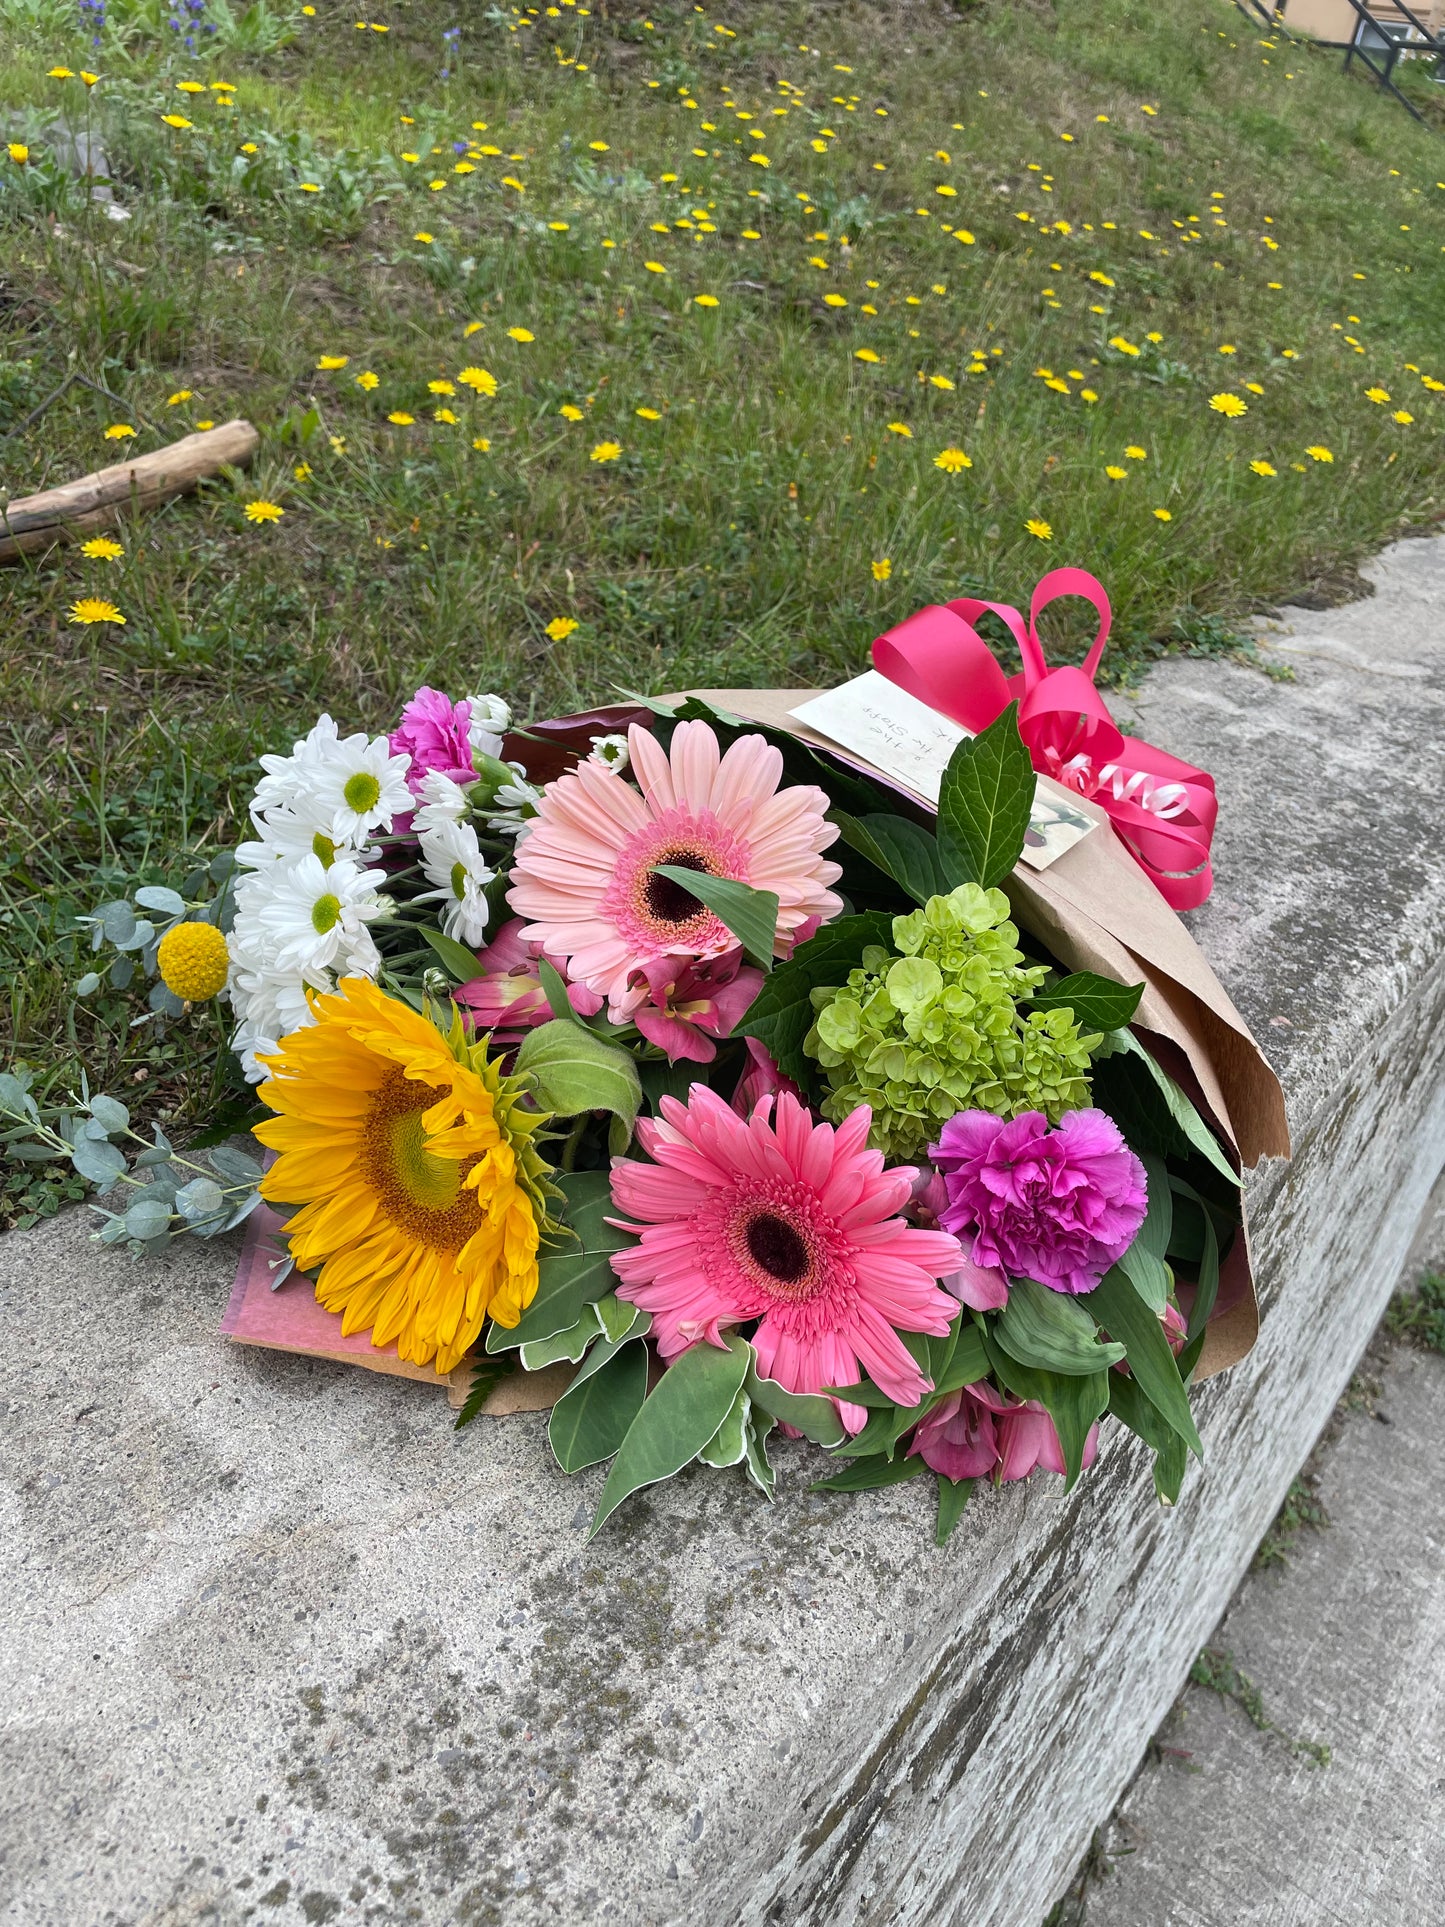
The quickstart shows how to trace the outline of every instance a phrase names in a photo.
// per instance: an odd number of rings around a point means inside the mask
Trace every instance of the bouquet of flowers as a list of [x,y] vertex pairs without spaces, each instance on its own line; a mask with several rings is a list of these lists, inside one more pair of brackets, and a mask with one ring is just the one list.
[[774,1426],[830,1453],[820,1488],[844,1493],[932,1475],[942,1544],[978,1478],[1008,1482],[1045,1467],[1072,1484],[1092,1461],[1106,1413],[1147,1441],[1160,1497],[1173,1501],[1198,1438],[1186,1393],[1242,1218],[1236,1169],[1191,1096],[1130,1027],[1143,987],[1060,966],[1019,928],[1005,890],[1028,834],[1036,780],[1013,703],[948,762],[936,816],[844,758],[701,701],[637,703],[516,731],[500,697],[459,700],[422,688],[389,737],[342,736],[328,715],[287,756],[265,755],[247,842],[175,891],[152,888],[91,918],[94,939],[158,974],[150,1008],[161,1023],[214,996],[230,1007],[230,1042],[266,1113],[254,1129],[270,1166],[222,1144],[194,1177],[161,1133],[130,1163],[124,1105],[87,1094],[82,1119],[49,1123],[19,1084],[0,1098],[32,1145],[68,1155],[104,1194],[133,1187],[100,1236],[154,1249],[176,1230],[228,1230],[265,1200],[285,1218],[276,1278],[413,1366],[471,1375],[460,1423],[479,1412],[505,1374],[568,1370],[547,1429],[566,1472],[610,1460],[593,1530],[631,1493],[693,1462],[734,1467],[771,1497]]

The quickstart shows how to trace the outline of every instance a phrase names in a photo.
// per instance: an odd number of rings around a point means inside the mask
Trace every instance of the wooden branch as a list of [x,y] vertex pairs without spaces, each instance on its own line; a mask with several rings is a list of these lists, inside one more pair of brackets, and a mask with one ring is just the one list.
[[259,433],[250,422],[237,418],[218,427],[188,435],[168,447],[133,458],[36,495],[12,501],[0,511],[0,564],[119,523],[125,510],[150,508],[194,488],[200,480],[217,473],[225,466],[246,467],[259,446]]

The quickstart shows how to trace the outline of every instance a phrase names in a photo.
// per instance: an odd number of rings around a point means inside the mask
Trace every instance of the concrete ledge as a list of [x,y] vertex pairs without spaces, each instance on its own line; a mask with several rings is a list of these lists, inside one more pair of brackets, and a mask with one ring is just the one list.
[[1275,650],[1299,675],[1283,686],[1237,666],[1172,662],[1151,675],[1135,719],[1142,732],[1215,771],[1224,801],[1216,899],[1194,919],[1201,943],[1284,1074],[1299,1154],[1251,1184],[1264,1329],[1255,1354],[1198,1396],[1208,1460],[1171,1514],[1155,1507],[1142,1455],[1112,1427],[1096,1472],[1065,1502],[1053,1480],[978,1498],[945,1553],[931,1546],[929,1500],[910,1484],[847,1502],[806,1494],[807,1449],[787,1449],[771,1511],[726,1478],[685,1477],[636,1501],[592,1547],[582,1541],[599,1474],[567,1482],[547,1460],[542,1420],[514,1417],[454,1438],[439,1399],[367,1373],[230,1349],[211,1335],[225,1299],[229,1253],[199,1250],[151,1271],[107,1261],[77,1219],[6,1239],[0,1261],[9,1348],[3,1547],[7,1624],[0,1883],[7,1919],[31,1927],[174,1921],[565,1922],[925,1923],[1036,1927],[1178,1689],[1371,1332],[1445,1154],[1445,541],[1400,544],[1375,566],[1376,600],[1319,616],[1293,612]]

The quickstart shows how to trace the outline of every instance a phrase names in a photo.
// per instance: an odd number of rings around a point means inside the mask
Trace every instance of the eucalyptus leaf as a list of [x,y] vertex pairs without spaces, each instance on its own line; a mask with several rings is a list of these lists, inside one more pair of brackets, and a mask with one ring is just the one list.
[[97,1140],[83,1137],[77,1138],[70,1151],[73,1167],[81,1177],[93,1184],[103,1196],[127,1170],[126,1158],[120,1150],[103,1139]]
[[652,874],[666,879],[710,909],[739,941],[750,958],[766,972],[772,969],[780,900],[776,893],[754,888],[736,880],[675,865],[656,865]]
[[129,1207],[123,1216],[127,1232],[131,1237],[143,1240],[156,1238],[169,1231],[172,1214],[170,1202],[167,1198],[154,1198],[143,1192]]
[[191,1225],[207,1220],[223,1210],[226,1202],[222,1189],[212,1178],[201,1176],[190,1181],[177,1192],[175,1202],[176,1208]]
[[820,1394],[798,1394],[787,1390],[778,1383],[759,1374],[753,1359],[747,1373],[746,1388],[751,1402],[776,1421],[792,1426],[816,1444],[831,1448],[841,1444],[849,1437],[833,1400]]
[[941,781],[938,814],[938,845],[950,888],[971,880],[988,889],[1010,875],[1024,848],[1037,781],[1029,754],[1018,731],[1019,704],[1015,700],[979,735],[958,743]]
[[54,1161],[69,1156],[68,1150],[29,1140],[7,1142],[4,1147],[4,1156],[9,1159],[27,1162]]
[[1126,1355],[1123,1343],[1101,1344],[1094,1320],[1075,1298],[1050,1289],[1031,1279],[1018,1279],[1011,1284],[1007,1303],[994,1322],[995,1341],[1013,1358],[1025,1366],[1066,1375],[1089,1376],[1120,1361]]
[[722,1469],[742,1463],[746,1457],[748,1420],[750,1415],[750,1402],[745,1389],[739,1389],[731,1407],[714,1437],[698,1452],[700,1462]]
[[35,1101],[28,1093],[28,1074],[23,1078],[12,1073],[0,1073],[0,1112],[20,1119],[38,1122],[39,1114]]
[[516,1055],[516,1070],[530,1075],[540,1104],[560,1116],[574,1116],[584,1112],[607,1110],[622,1120],[630,1135],[641,1103],[641,1087],[635,1060],[629,1053],[601,1039],[574,1020],[555,1019],[528,1032]]
[[140,906],[163,914],[173,919],[184,916],[186,911],[186,902],[175,890],[165,886],[147,885],[136,890],[133,901]]
[[755,1037],[770,1053],[784,1075],[806,1086],[813,1078],[816,1069],[803,1052],[802,1043],[813,1023],[812,988],[842,986],[868,945],[891,946],[893,917],[879,911],[838,918],[797,948],[791,959],[775,968],[765,982],[743,1020],[735,1026],[735,1035]]
[[1124,1028],[1133,1018],[1144,990],[1143,983],[1127,986],[1091,972],[1080,972],[1063,978],[1033,994],[1029,1000],[1033,1008],[1048,1010],[1070,1008],[1080,1030],[1110,1032]]
[[653,1392],[646,1399],[623,1440],[607,1476],[589,1537],[594,1536],[612,1513],[633,1491],[671,1476],[692,1460],[719,1430],[744,1382],[753,1357],[750,1345],[734,1336],[725,1350],[701,1340],[674,1359]]
[[598,1346],[585,1363],[586,1377],[580,1374],[553,1407],[548,1426],[549,1443],[560,1468],[570,1474],[615,1455],[647,1397],[648,1347],[636,1339],[626,1338],[614,1347]]
[[917,1477],[929,1469],[921,1456],[890,1459],[875,1456],[857,1459],[845,1469],[813,1483],[809,1490],[848,1493],[882,1488]]
[[136,918],[131,904],[125,900],[116,900],[101,906],[95,914],[106,939],[118,947],[129,943],[136,929]]
[[1080,1302],[1112,1336],[1123,1341],[1131,1373],[1160,1415],[1201,1460],[1203,1452],[1179,1369],[1158,1317],[1143,1303],[1131,1282],[1117,1265],[1107,1272],[1098,1287]]
[[119,1101],[103,1094],[92,1096],[88,1107],[92,1118],[110,1135],[127,1129],[130,1121],[130,1113],[127,1107]]
[[152,985],[147,1000],[149,1009],[156,1014],[172,1018],[180,1018],[184,1013],[184,1003],[173,994],[163,982],[158,981]]
[[155,928],[152,922],[144,918],[135,922],[130,934],[125,940],[116,944],[117,949],[128,952],[143,951],[154,942],[156,935]]
[[901,816],[881,813],[855,817],[836,809],[829,811],[829,820],[839,826],[844,842],[898,884],[921,906],[933,896],[947,894],[952,886],[947,879],[935,833]]
[[119,992],[129,988],[135,977],[135,966],[133,958],[125,953],[119,953],[112,959],[108,973],[108,979],[112,988]]
[[[98,973],[91,971],[84,974],[75,986],[75,995],[82,999],[89,998],[100,986],[102,979]],[[111,968],[112,980],[116,966],[123,960],[117,957]]]
[[262,1168],[258,1161],[229,1145],[222,1144],[211,1147],[209,1154],[211,1162],[219,1174],[231,1183],[257,1183],[263,1175]]
[[937,1546],[945,1545],[962,1516],[972,1491],[973,1483],[972,1479],[954,1480],[939,1473],[937,1477],[938,1493],[938,1511],[935,1537]]

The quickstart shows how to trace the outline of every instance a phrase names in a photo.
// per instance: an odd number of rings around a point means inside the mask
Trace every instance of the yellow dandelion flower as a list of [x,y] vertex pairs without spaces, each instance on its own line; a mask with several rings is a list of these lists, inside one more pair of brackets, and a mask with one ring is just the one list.
[[748,157],[750,162],[765,168],[770,167],[770,158],[764,154],[757,152],[753,152]]
[[1087,403],[1096,403],[1099,399],[1098,393],[1090,388],[1082,388],[1079,392],[1080,398]]
[[892,569],[891,558],[874,559],[871,564],[872,575],[875,581],[883,582],[890,578]]
[[180,114],[168,114],[161,117],[163,123],[175,129],[180,130],[190,129],[193,125],[190,120]]
[[431,232],[422,230],[414,233],[413,238],[416,242],[426,245],[431,244],[435,238]]
[[321,371],[333,371],[341,369],[348,365],[349,357],[344,355],[331,355],[323,354],[318,358],[317,369]]
[[1266,459],[1256,459],[1249,462],[1249,468],[1254,474],[1264,477],[1275,477],[1278,472]]
[[204,84],[187,80],[176,82],[176,90],[195,95],[200,95],[206,93],[207,89]]
[[622,445],[614,440],[604,440],[591,449],[590,460],[595,463],[602,464],[612,462],[619,458],[622,452]]
[[497,394],[498,388],[496,378],[483,368],[475,366],[466,366],[458,373],[457,380],[482,395],[493,397]]
[[1090,271],[1088,278],[1092,281],[1109,288],[1113,288],[1116,284],[1114,280],[1102,271],[1097,269]]
[[226,938],[218,927],[208,922],[187,921],[173,925],[160,940],[156,956],[157,969],[166,988],[183,1001],[194,1003],[209,1001],[225,987],[230,962]]
[[1122,354],[1133,357],[1138,356],[1141,352],[1140,348],[1121,335],[1110,338],[1109,345]]
[[972,460],[963,450],[955,446],[951,446],[942,450],[934,459],[934,466],[949,474],[955,474],[972,466]]
[[281,1153],[261,1184],[264,1197],[298,1206],[284,1232],[298,1266],[317,1271],[316,1298],[325,1309],[343,1314],[342,1334],[369,1329],[374,1347],[395,1344],[402,1359],[447,1374],[476,1342],[488,1316],[501,1326],[514,1327],[538,1288],[537,1253],[552,1185],[534,1140],[549,1114],[524,1108],[527,1079],[505,1077],[482,1043],[469,1043],[459,1016],[448,1033],[364,979],[352,977],[314,1003],[315,1022],[283,1039],[257,1095],[276,1116],[255,1127],[258,1140]]
[[646,406],[642,406],[635,409],[635,415],[640,418],[649,422],[661,420],[660,411]]
[[132,425],[118,423],[109,425],[104,431],[104,438],[111,440],[122,440],[136,437],[137,431]]
[[389,413],[386,419],[389,423],[400,426],[407,426],[414,425],[415,417],[409,412],[399,410]]
[[71,78],[75,77],[73,70],[57,65],[47,71],[47,77],[59,79]]
[[889,432],[904,438],[912,439],[912,429],[900,421],[894,421],[886,425]]
[[1236,395],[1226,392],[1214,394],[1210,399],[1209,407],[1215,412],[1229,419],[1238,419],[1248,412],[1248,404]]
[[666,274],[667,270],[665,266],[658,262],[649,260],[644,262],[644,267],[646,271],[658,274]]
[[1218,347],[1217,352],[1222,355],[1234,355],[1237,351],[1236,347],[1232,344],[1223,344]]
[[1393,412],[1392,419],[1399,425],[1409,425],[1413,423],[1415,418],[1409,410],[1400,409]]
[[1388,403],[1391,398],[1389,392],[1381,387],[1376,386],[1368,388],[1364,391],[1367,399],[1377,404]]
[[481,452],[489,452],[491,447],[490,439],[486,437],[476,437],[472,443],[472,447]]
[[25,165],[29,160],[29,149],[27,145],[21,142],[8,142],[7,150],[9,158],[12,162],[18,165]]
[[949,378],[940,374],[934,374],[928,377],[929,384],[940,390],[949,391],[955,389],[955,383]]
[[295,465],[293,469],[293,477],[299,483],[303,483],[312,479],[313,473],[311,465],[305,461]]
[[1247,381],[1243,385],[1246,391],[1261,397],[1265,392],[1263,385],[1259,383],[1251,381]]
[[563,418],[571,422],[578,422],[584,419],[584,411],[570,403],[561,405],[559,412]]
[[1125,452],[1126,458],[1137,461],[1147,459],[1147,452],[1145,448],[1136,444],[1126,446]]
[[87,626],[105,623],[123,626],[127,620],[115,604],[105,599],[93,597],[82,597],[75,601],[69,608],[69,620],[73,623]]
[[570,617],[557,617],[546,625],[545,632],[550,639],[556,642],[563,641],[579,627],[578,621]]
[[848,306],[847,299],[839,294],[829,292],[822,297],[824,304],[834,308],[841,308]]
[[456,392],[455,385],[448,379],[436,379],[428,382],[428,391],[433,394],[441,396],[454,396]]
[[1334,462],[1334,455],[1328,447],[1323,445],[1311,445],[1304,451],[1310,458],[1318,463],[1329,464]]
[[1127,479],[1128,470],[1123,467],[1111,464],[1105,466],[1104,473],[1109,479],[1117,481]]
[[247,520],[254,524],[278,523],[284,513],[283,507],[264,499],[256,499],[246,504],[244,511]]
[[1165,523],[1172,521],[1173,517],[1171,511],[1163,508],[1155,508],[1152,512],[1153,516],[1158,520]]
[[534,342],[535,337],[531,331],[520,325],[507,329],[507,336],[514,341],[524,345]]
[[864,363],[875,364],[879,363],[881,358],[876,352],[868,348],[864,348],[854,352],[854,358]]
[[588,144],[592,151],[604,153],[610,151],[608,143],[598,140]]
[[433,411],[433,421],[447,425],[456,425],[459,419],[453,411],[445,407]]
[[313,182],[301,182],[299,185],[300,191],[313,194],[322,192],[321,185]]
[[1053,531],[1051,525],[1045,520],[1037,518],[1028,518],[1024,524],[1026,532],[1042,541],[1052,541]]
[[354,379],[356,384],[366,391],[370,392],[379,386],[379,378],[373,371],[367,370],[358,374]]
[[478,320],[473,320],[468,322],[462,332],[464,340],[474,334],[483,330],[484,324]]
[[701,294],[694,297],[694,304],[706,308],[714,308],[719,305],[718,298],[710,294]]
[[96,560],[113,561],[122,557],[124,553],[122,545],[108,537],[101,536],[90,539],[81,545],[81,554],[89,559]]

